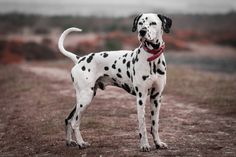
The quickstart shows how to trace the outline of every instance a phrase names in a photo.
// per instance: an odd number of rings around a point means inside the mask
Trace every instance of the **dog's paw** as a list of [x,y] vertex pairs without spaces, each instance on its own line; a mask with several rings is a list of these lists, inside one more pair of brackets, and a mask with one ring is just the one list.
[[145,152],[149,152],[151,149],[150,145],[148,144],[140,146],[140,151]]
[[77,142],[73,140],[72,141],[68,141],[66,142],[66,146],[70,147],[74,147],[78,146]]
[[156,149],[167,149],[168,147],[166,143],[162,142],[157,143],[155,140],[155,143]]
[[83,143],[79,143],[78,145],[80,149],[84,149],[90,146],[91,145],[87,142],[81,142]]

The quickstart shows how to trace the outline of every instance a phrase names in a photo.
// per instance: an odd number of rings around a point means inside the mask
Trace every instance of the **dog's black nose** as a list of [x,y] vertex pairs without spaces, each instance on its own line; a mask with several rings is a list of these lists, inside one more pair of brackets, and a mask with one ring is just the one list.
[[146,35],[147,31],[145,30],[140,30],[139,32],[140,36],[144,37]]

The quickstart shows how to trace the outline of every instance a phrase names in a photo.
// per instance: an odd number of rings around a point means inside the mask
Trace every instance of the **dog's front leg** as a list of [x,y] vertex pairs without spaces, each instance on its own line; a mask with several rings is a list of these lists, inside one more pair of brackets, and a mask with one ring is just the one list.
[[153,139],[157,149],[162,148],[162,149],[166,149],[167,148],[167,144],[161,141],[159,135],[158,131],[159,127],[159,114],[161,103],[161,97],[159,92],[157,91],[153,91],[153,92],[150,97],[151,105],[151,133],[153,137]]
[[145,121],[145,105],[147,97],[147,94],[144,92],[138,92],[137,97],[137,110],[139,126],[140,145],[141,152],[142,151],[150,151],[150,146],[148,142],[146,126]]

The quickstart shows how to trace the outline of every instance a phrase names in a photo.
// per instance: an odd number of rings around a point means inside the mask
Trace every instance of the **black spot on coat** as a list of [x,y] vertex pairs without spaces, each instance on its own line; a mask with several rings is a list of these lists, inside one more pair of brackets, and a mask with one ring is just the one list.
[[123,54],[123,57],[127,57],[128,53],[127,52],[124,56]]
[[65,119],[65,124],[67,127],[68,123],[68,119]]
[[150,97],[151,99],[155,99],[159,94],[159,93],[158,91],[155,95],[154,92]]
[[[152,88],[151,90],[151,94],[149,95],[153,95],[153,93],[155,90],[155,88]],[[149,88],[149,90],[150,90],[150,89]]]
[[136,55],[136,59],[135,59],[137,63],[138,61],[138,55]]
[[71,73],[71,78],[73,83],[74,82],[74,78]]
[[152,74],[152,64],[153,63],[149,62],[150,74]]
[[84,72],[86,69],[86,67],[84,66],[81,68]]
[[109,69],[110,68],[106,66],[105,68],[104,66],[104,70],[108,71]]
[[104,58],[108,57],[108,55],[109,54],[105,53],[103,55]]
[[117,77],[122,78],[122,77],[119,73],[115,75],[117,75]]
[[126,62],[126,59],[123,59],[123,64],[127,63]]
[[87,59],[87,63],[90,63],[92,61],[93,57],[95,54],[94,53],[90,55]]
[[164,66],[166,66],[165,61],[162,60],[163,67]]
[[156,71],[156,64],[154,62],[153,67],[153,72],[155,75]]
[[128,61],[126,65],[127,65],[127,68],[130,68],[130,61]]
[[136,93],[133,89],[131,94],[135,96],[136,94]]
[[142,93],[140,91],[139,93],[139,97],[142,97]]
[[114,63],[112,66],[113,69],[116,69],[116,65]]
[[154,127],[155,123],[155,120],[152,120],[152,124]]
[[76,110],[76,105],[70,113],[66,120],[68,120],[72,118]]
[[161,75],[164,75],[166,73],[164,72],[159,69],[158,68],[156,72]]
[[128,92],[129,93],[131,93],[131,90],[129,86],[125,83],[122,85],[122,88]]
[[154,111],[151,111],[151,115],[154,116]]
[[139,104],[140,106],[144,104],[143,103],[142,100],[139,100]]
[[142,138],[142,134],[140,132],[139,134],[140,140]]
[[114,78],[112,78],[113,82],[116,82],[116,79]]
[[142,79],[145,81],[149,76],[149,75],[145,76],[142,76]]
[[140,53],[140,49],[138,49],[137,51],[138,55]]
[[156,108],[158,107],[158,103],[157,100],[154,100],[154,104]]
[[128,78],[130,78],[130,72],[128,70],[127,73]]
[[135,58],[132,59],[132,64],[135,64]]
[[106,89],[105,88],[104,84],[102,82],[98,82],[98,87],[102,90]]
[[120,85],[118,83],[114,82],[113,81],[113,85],[119,87]]
[[78,62],[78,64],[84,60],[85,60],[86,57],[81,58]]

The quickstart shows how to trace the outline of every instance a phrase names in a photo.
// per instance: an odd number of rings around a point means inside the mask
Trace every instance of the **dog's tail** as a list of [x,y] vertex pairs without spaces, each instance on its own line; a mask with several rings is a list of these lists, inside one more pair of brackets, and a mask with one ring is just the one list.
[[60,52],[69,58],[75,63],[77,63],[77,55],[73,54],[73,53],[66,50],[65,49],[63,45],[65,37],[71,32],[74,31],[81,32],[82,30],[78,28],[72,27],[70,28],[69,28],[63,32],[59,39],[58,44],[58,45]]

